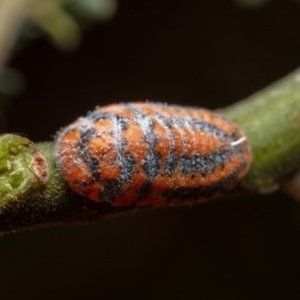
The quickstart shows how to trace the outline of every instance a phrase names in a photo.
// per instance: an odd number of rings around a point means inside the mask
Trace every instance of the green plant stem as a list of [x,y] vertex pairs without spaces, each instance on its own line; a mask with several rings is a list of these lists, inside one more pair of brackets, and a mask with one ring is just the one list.
[[[249,139],[253,154],[253,161],[248,174],[241,184],[245,187],[241,191],[248,193],[258,192],[263,193],[269,193],[279,188],[284,179],[296,169],[299,168],[300,162],[300,73],[299,69],[271,86],[232,106],[220,110],[224,115],[233,120],[243,129]],[[32,144],[25,149],[30,155],[38,151],[43,154],[47,163],[48,180],[41,179],[38,184],[34,184],[29,180],[27,185],[19,185],[25,189],[11,197],[7,197],[0,200],[0,234],[45,225],[61,224],[71,222],[82,222],[101,219],[102,217],[141,209],[134,206],[117,208],[107,203],[97,203],[73,193],[68,187],[57,168],[53,154],[54,142]],[[6,163],[0,164],[0,176],[11,170]],[[3,149],[7,149],[6,144],[2,144]]]
[[246,177],[243,181],[243,186],[254,192],[265,193],[273,192],[279,188],[283,179],[289,175],[299,167],[300,158],[300,68],[296,71],[270,86],[242,101],[219,111],[226,116],[236,122],[245,133],[249,140],[252,149],[253,159],[250,169]]

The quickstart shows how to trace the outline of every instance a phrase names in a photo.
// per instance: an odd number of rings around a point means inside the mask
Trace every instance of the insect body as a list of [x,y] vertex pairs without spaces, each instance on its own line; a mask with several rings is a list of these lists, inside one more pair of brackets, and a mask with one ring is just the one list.
[[231,189],[244,177],[248,169],[251,158],[249,146],[245,136],[234,123],[219,115],[204,109],[185,108],[180,106],[138,102],[118,104],[99,108],[74,122],[60,132],[57,139],[56,152],[57,161],[64,177],[74,191],[97,202],[109,202],[116,206],[130,205],[134,203],[138,205],[190,204],[199,201],[218,196]]

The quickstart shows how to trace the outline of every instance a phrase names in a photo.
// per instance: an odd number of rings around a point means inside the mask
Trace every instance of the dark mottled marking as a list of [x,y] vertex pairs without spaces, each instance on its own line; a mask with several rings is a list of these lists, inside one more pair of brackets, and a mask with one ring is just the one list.
[[128,184],[131,180],[135,170],[135,167],[136,163],[134,157],[129,153],[128,153],[124,155],[123,160],[121,172],[119,177],[115,180],[104,180],[105,183],[103,191],[100,191],[99,196],[103,201],[113,203],[118,195],[121,189]]
[[80,188],[84,189],[88,187],[90,184],[89,182],[81,180],[74,180],[74,181],[73,183]]
[[154,150],[157,139],[153,133],[154,126],[152,121],[148,132],[146,132],[144,137],[147,147],[147,153],[145,157],[142,161],[142,165],[147,175],[149,181],[153,181],[155,177],[159,175],[160,171],[161,157],[159,153]]
[[161,158],[159,153],[155,152],[155,146],[157,139],[153,132],[154,128],[154,124],[150,118],[142,113],[137,109],[128,104],[121,105],[129,109],[133,113],[134,117],[134,121],[141,127],[144,132],[144,140],[146,144],[147,153],[145,158],[142,161],[142,165],[147,175],[147,182],[151,182],[159,175],[160,171]]
[[172,128],[169,122],[168,118],[165,117],[157,113],[155,115],[156,120],[160,122],[166,130],[168,138],[170,145],[170,150],[169,154],[166,159],[163,172],[165,172],[170,178],[174,173],[178,163],[177,154],[176,156],[175,141],[174,143],[175,137],[172,131]]
[[174,173],[178,164],[178,158],[175,150],[171,150],[171,151],[167,158],[166,159],[164,171],[170,178]]
[[171,125],[178,129],[183,129],[184,127],[184,123],[182,119],[183,118],[179,118],[174,116],[170,118],[170,121]]
[[184,154],[180,156],[179,161],[179,165],[181,176],[183,176],[189,173],[191,169],[191,160],[193,159],[186,154]]
[[80,127],[81,131],[79,143],[83,143],[84,144],[90,141],[95,135],[95,130],[94,128],[89,126],[84,125]]
[[194,128],[199,131],[207,133],[211,135],[214,135],[221,138],[230,138],[232,137],[215,125],[212,124],[204,120],[192,119],[193,128]]
[[126,186],[132,179],[135,170],[136,164],[134,157],[131,153],[124,153],[124,149],[127,143],[127,142],[122,136],[122,131],[128,129],[128,122],[125,118],[118,116],[111,116],[111,119],[114,123],[114,128],[113,135],[116,140],[116,148],[118,154],[115,163],[120,166],[121,170],[119,177],[116,179],[111,180],[103,179],[104,183],[104,187],[103,191],[100,191],[99,196],[104,201],[113,203],[120,190]]
[[157,152],[153,152],[155,153],[147,154],[145,158],[144,160],[143,158],[142,165],[148,177],[149,181],[153,181],[159,174],[160,173],[161,157],[159,153]]
[[128,129],[129,126],[128,121],[127,119],[122,116],[118,116],[118,114],[116,117],[117,123],[121,130],[123,130],[123,131]]
[[190,187],[184,187],[180,186],[174,189],[167,189],[162,192],[162,196],[166,198],[168,203],[171,203],[173,199],[180,199],[181,202],[185,202],[183,201],[190,198],[193,199],[198,199],[203,197],[208,198],[213,196],[217,193],[227,191],[228,187],[235,183],[239,176],[240,170],[234,170],[231,175],[216,182],[208,186]]
[[94,182],[95,181],[99,181],[101,177],[99,170],[99,164],[98,160],[94,157],[88,157],[85,161],[86,164],[88,168],[91,173]]
[[139,189],[138,194],[139,195],[136,201],[142,200],[147,198],[147,197],[153,193],[152,184],[153,183],[148,181]]
[[95,158],[90,156],[88,152],[88,148],[87,144],[91,139],[95,137],[95,132],[94,128],[90,127],[83,125],[85,126],[81,126],[81,132],[78,145],[77,144],[77,149],[79,156],[83,161],[87,167],[93,178],[93,181],[97,181],[100,179],[99,164],[98,160]]
[[161,170],[161,155],[155,151],[155,147],[157,139],[154,133],[153,134],[154,129],[154,125],[151,119],[130,105],[124,103],[123,106],[130,110],[134,116],[134,120],[142,129],[144,133],[144,137],[143,138],[145,142],[146,146],[147,153],[145,157],[141,162],[142,166],[146,173],[147,177],[146,182],[143,186],[138,193],[139,195],[138,199],[141,199],[152,193],[152,183],[155,178],[160,174]]
[[98,110],[93,110],[95,111],[88,112],[86,117],[87,119],[93,121],[91,122],[96,122],[100,120],[101,119],[106,119],[104,118],[111,119],[112,116],[115,116],[110,113],[106,112],[102,112]]
[[209,173],[213,173],[217,167],[224,167],[225,163],[229,161],[233,157],[233,152],[229,150],[223,149],[219,149],[206,155],[201,155],[198,153],[193,154],[192,156],[182,155],[179,159],[179,163],[181,174],[182,175],[190,174],[194,176],[201,174],[204,175]]

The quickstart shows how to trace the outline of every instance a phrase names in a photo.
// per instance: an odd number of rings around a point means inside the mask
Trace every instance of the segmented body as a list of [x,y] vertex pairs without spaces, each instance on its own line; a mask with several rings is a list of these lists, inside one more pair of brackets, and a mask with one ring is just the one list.
[[109,202],[117,206],[121,206],[134,204],[140,205],[189,204],[218,196],[231,189],[244,177],[248,169],[251,158],[249,146],[244,135],[235,124],[219,115],[204,109],[197,109],[153,103],[140,103],[117,104],[99,108],[74,122],[59,133],[57,141],[56,152],[58,163],[63,175],[73,190],[82,195],[99,202]]

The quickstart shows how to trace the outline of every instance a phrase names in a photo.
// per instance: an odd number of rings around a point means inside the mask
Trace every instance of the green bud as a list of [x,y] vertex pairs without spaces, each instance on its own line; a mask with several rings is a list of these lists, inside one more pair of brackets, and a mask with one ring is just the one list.
[[2,206],[6,204],[11,200],[19,199],[28,194],[28,192],[38,189],[45,185],[48,180],[48,167],[41,151],[35,149],[31,146],[32,142],[28,138],[10,134],[0,136],[0,205]]

